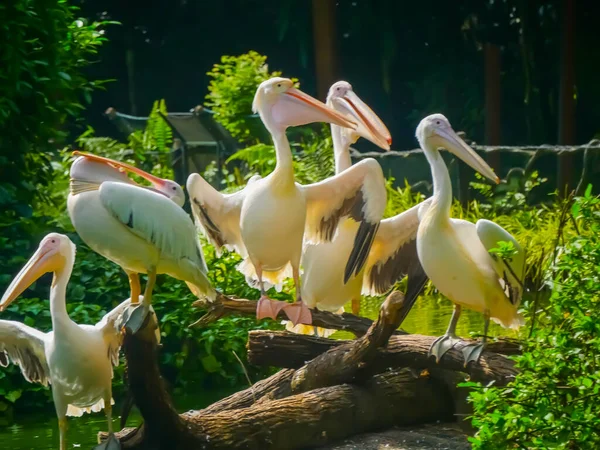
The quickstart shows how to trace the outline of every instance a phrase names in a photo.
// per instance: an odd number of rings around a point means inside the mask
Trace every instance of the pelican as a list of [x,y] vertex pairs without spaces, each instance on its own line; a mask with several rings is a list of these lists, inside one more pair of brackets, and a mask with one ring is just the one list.
[[[352,251],[354,240],[359,224],[349,217],[340,222],[336,233],[330,242],[306,243],[302,258],[303,275],[302,280],[303,298],[308,307],[333,312],[342,312],[343,304],[352,299],[354,312],[357,312],[363,281],[363,271],[351,276],[348,280],[344,280],[344,265]],[[327,105],[336,110],[352,118],[359,125],[354,130],[331,124],[331,130],[334,153],[336,174],[340,174],[352,166],[349,150],[350,146],[361,137],[369,140],[384,150],[389,150],[391,143],[391,136],[385,125],[379,118],[354,92],[351,85],[344,80],[332,84],[327,97]]]
[[50,309],[52,321],[52,331],[45,333],[15,321],[0,320],[0,366],[6,366],[9,361],[20,366],[23,375],[28,382],[37,382],[45,386],[51,385],[52,395],[58,419],[61,450],[66,450],[67,416],[80,416],[85,412],[98,412],[104,408],[108,423],[109,439],[96,449],[115,450],[120,448],[120,444],[113,434],[111,417],[113,365],[118,365],[122,335],[116,322],[131,302],[129,298],[107,314],[95,325],[78,325],[69,318],[66,308],[65,293],[75,259],[75,246],[67,236],[51,232],[42,240],[37,250],[9,286],[0,301],[0,311],[4,310],[29,286],[45,273],[52,272],[53,278],[50,296]]
[[[372,160],[366,160],[341,173],[322,182],[304,186],[295,182],[291,149],[286,136],[286,128],[314,122],[326,122],[349,128],[357,126],[342,114],[295,88],[291,80],[276,77],[259,84],[253,103],[253,110],[258,113],[274,140],[277,162],[275,170],[265,178],[255,179],[242,190],[230,195],[224,195],[216,191],[197,174],[190,175],[187,185],[195,218],[215,247],[231,246],[246,259],[239,269],[249,277],[256,277],[262,294],[257,307],[257,317],[275,317],[282,308],[292,323],[311,324],[311,312],[302,301],[299,271],[303,240],[318,242],[332,240],[340,219],[349,216],[359,223],[351,253],[345,264],[345,274],[348,278],[361,271],[385,207],[386,195],[383,175],[379,164]],[[290,266],[296,289],[296,304],[288,304],[267,298],[263,280],[276,284],[288,275]]]
[[[490,318],[505,327],[518,328],[523,322],[517,310],[522,296],[525,265],[524,250],[508,232],[498,225],[488,220],[479,220],[476,224],[463,220],[450,218],[452,199],[451,182],[447,168],[438,149],[445,148],[487,178],[497,183],[499,179],[482,158],[455,133],[446,117],[440,114],[433,114],[423,119],[417,127],[416,136],[431,167],[434,193],[430,201],[417,209],[418,228],[416,238],[417,254],[423,269],[435,287],[455,305],[453,314],[446,333],[435,341],[430,348],[430,354],[435,356],[437,361],[458,342],[455,329],[463,307],[483,313],[485,319],[484,334],[481,342],[464,346],[463,351],[466,366],[470,361],[477,361],[485,345]],[[504,259],[489,251],[498,247],[499,242],[510,242],[514,250],[512,257]],[[409,310],[411,305],[407,303],[403,308]]]
[[[185,198],[180,186],[172,181],[158,178],[130,165],[94,155],[75,152],[80,157],[73,162],[70,172],[71,180],[67,204],[70,217],[75,229],[82,239],[93,250],[122,267],[128,275],[131,289],[132,311],[126,323],[129,330],[135,333],[142,325],[147,315],[157,274],[164,273],[184,281],[196,296],[214,299],[215,293],[206,275],[207,269],[194,224],[181,207]],[[126,176],[126,172],[137,174],[150,182],[153,188],[138,185]],[[140,292],[139,273],[147,273],[148,277],[142,303],[137,303]]]

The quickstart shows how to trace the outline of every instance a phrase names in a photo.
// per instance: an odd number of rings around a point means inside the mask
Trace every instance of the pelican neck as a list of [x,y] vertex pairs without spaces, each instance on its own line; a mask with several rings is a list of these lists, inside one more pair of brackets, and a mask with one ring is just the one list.
[[61,326],[66,324],[72,322],[67,312],[66,305],[66,289],[72,272],[73,264],[72,259],[68,258],[63,268],[54,272],[50,296],[50,306],[53,329],[55,332],[60,330]]
[[450,213],[452,201],[452,189],[451,182],[448,170],[442,156],[438,150],[426,142],[420,144],[430,165],[433,182],[433,193],[431,205],[428,210],[431,217],[435,220],[448,220],[450,217]]
[[332,124],[331,129],[333,146],[335,165],[335,173],[338,174],[351,167],[352,163],[349,151],[350,144],[350,140],[346,132],[339,126]]
[[280,174],[284,174],[290,178],[293,183],[294,180],[293,163],[293,159],[290,144],[288,138],[287,138],[285,129],[278,129],[271,132],[276,153],[276,165],[274,173]]

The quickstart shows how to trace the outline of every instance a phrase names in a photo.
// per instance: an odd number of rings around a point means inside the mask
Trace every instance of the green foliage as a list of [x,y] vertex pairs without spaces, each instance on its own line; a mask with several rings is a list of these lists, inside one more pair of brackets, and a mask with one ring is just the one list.
[[[153,304],[159,318],[162,335],[161,363],[164,372],[175,389],[184,389],[192,383],[198,383],[205,388],[237,386],[247,382],[242,368],[232,352],[237,354],[248,369],[251,378],[256,379],[268,374],[269,370],[247,366],[245,347],[249,328],[281,328],[280,325],[245,317],[226,317],[204,328],[187,328],[193,316],[201,317],[202,311],[193,309],[191,305],[196,299],[183,282],[161,274],[156,284]],[[52,189],[38,185],[44,194],[34,205],[35,217],[13,220],[0,214],[0,226],[5,230],[30,230],[32,238],[23,238],[20,231],[0,235],[0,248],[12,257],[6,259],[6,266],[0,274],[0,286],[7,286],[13,276],[31,255],[43,235],[51,231],[66,233],[77,246],[77,257],[67,292],[67,310],[72,319],[79,323],[97,323],[103,315],[129,296],[128,280],[121,268],[89,249],[74,231],[66,210],[66,200],[72,156],[68,149],[64,149],[52,161]],[[83,150],[134,164],[162,177],[173,177],[168,159],[171,136],[158,112],[166,113],[164,102],[155,102],[146,128],[129,136],[127,144],[94,135],[90,128],[78,140]],[[51,399],[48,389],[25,381],[17,367],[11,366],[0,371],[0,417],[9,417],[13,408],[26,410],[49,406]],[[2,314],[3,319],[16,320],[44,331],[51,329],[48,299],[49,278],[45,278],[29,289]],[[203,246],[207,263],[211,268],[209,276],[215,287],[230,294],[245,298],[258,298],[258,290],[248,287],[243,275],[235,269],[240,260],[237,255],[227,253],[218,258],[213,248],[204,241]],[[121,395],[123,364],[116,371],[113,385],[116,397]],[[277,294],[276,298],[292,298],[287,294]]]
[[222,56],[220,63],[214,65],[211,71],[207,73],[211,80],[208,88],[209,92],[206,97],[206,105],[215,111],[215,117],[231,134],[235,138],[245,144],[255,143],[257,139],[263,142],[268,142],[269,138],[261,121],[257,117],[252,117],[252,103],[257,88],[260,83],[272,77],[281,76],[281,72],[276,71],[270,72],[266,62],[267,57],[253,51],[237,56]]
[[554,267],[553,293],[547,306],[538,313],[539,325],[525,346],[523,354],[514,358],[520,374],[506,387],[484,387],[476,383],[467,383],[472,388],[471,399],[474,407],[473,424],[479,429],[472,441],[474,449],[494,450],[515,448],[596,449],[600,447],[600,419],[599,415],[600,377],[600,322],[597,317],[600,304],[598,293],[600,266],[600,199],[590,196],[590,188],[584,197],[576,199],[571,211],[582,234],[569,238]]
[[83,71],[96,57],[99,48],[104,41],[102,28],[107,22],[89,22],[76,16],[78,9],[69,5],[65,0],[17,0],[0,4],[0,42],[0,61],[0,152],[0,206],[2,210],[13,209],[19,215],[31,215],[30,202],[36,195],[36,183],[50,181],[52,170],[49,164],[50,155],[67,137],[67,121],[77,119],[86,104],[91,103],[91,92],[101,86],[103,82],[88,80]]
[[[298,139],[291,143],[295,178],[299,183],[308,184],[320,181],[334,174],[333,146],[331,137],[325,125],[316,131],[309,127],[298,135]],[[276,163],[276,157],[274,145],[258,143],[240,150],[232,155],[225,163],[228,164],[233,162],[242,163],[246,173],[245,176],[236,176],[232,178],[225,177],[226,182],[231,188],[233,184],[241,185],[252,176],[257,174],[264,177],[274,170]],[[225,172],[229,170],[224,167]]]

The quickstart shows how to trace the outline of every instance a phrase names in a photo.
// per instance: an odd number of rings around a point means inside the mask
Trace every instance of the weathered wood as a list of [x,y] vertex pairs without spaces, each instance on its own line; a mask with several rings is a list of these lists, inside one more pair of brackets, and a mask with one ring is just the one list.
[[358,371],[369,364],[375,357],[379,348],[386,345],[390,337],[399,325],[400,319],[400,310],[404,301],[404,295],[398,291],[393,291],[382,304],[378,319],[364,336],[354,341],[347,342],[318,356],[305,365],[298,369],[292,378],[291,387],[293,393],[304,392],[320,387],[350,382]]
[[[156,445],[150,441],[138,442],[131,447],[132,440],[122,442],[123,448],[150,449],[246,449],[266,450],[307,448],[325,444],[357,433],[399,425],[452,420],[453,409],[451,396],[444,387],[427,374],[422,375],[407,369],[375,375],[362,386],[346,384],[318,389],[241,409],[229,410],[208,414],[203,411],[181,414],[182,420],[196,432],[195,439],[184,446],[178,443]],[[132,436],[131,430],[117,434],[120,439],[124,435]]]
[[[189,326],[191,327],[202,327],[217,320],[226,315],[232,314],[255,315],[256,309],[257,301],[251,300],[228,297],[220,294],[214,302],[208,303],[201,301],[195,302],[193,305],[199,308],[207,309],[205,315]],[[312,324],[315,326],[330,329],[350,331],[357,336],[362,336],[367,332],[373,323],[371,319],[361,317],[348,313],[338,314],[314,309],[312,312]],[[280,312],[276,319],[283,320],[289,320],[284,312]],[[400,330],[396,330],[395,333],[406,334]]]
[[[503,341],[490,343],[477,364],[472,363],[465,369],[463,362],[463,357],[460,348],[474,341],[466,340],[458,344],[437,363],[434,359],[428,357],[428,350],[436,337],[417,335],[395,335],[390,338],[386,348],[378,350],[376,356],[368,366],[368,373],[377,373],[392,369],[410,367],[416,370],[443,368],[448,370],[467,373],[471,378],[486,382],[494,380],[499,384],[505,384],[515,376],[516,372],[513,361],[502,354],[514,354],[519,353],[518,343],[513,341]],[[354,341],[338,341],[312,336],[297,335],[287,332],[268,332],[256,330],[250,333],[248,344],[248,358],[251,363],[257,365],[296,368],[303,366],[305,362],[317,356],[325,349],[331,351]]]
[[[455,386],[464,376],[461,372],[462,359],[453,354],[447,365],[431,366],[431,370],[418,370],[433,337],[394,335],[400,320],[399,310],[405,297],[396,291],[383,303],[378,319],[360,339],[343,342],[296,369],[285,369],[245,390],[220,401],[202,410],[178,414],[164,388],[156,362],[156,348],[152,340],[152,331],[145,330],[134,336],[127,335],[124,346],[129,368],[129,387],[145,421],[144,425],[118,433],[123,449],[149,450],[172,449],[290,449],[314,447],[354,434],[391,426],[451,419],[464,403],[464,393]],[[478,370],[474,366],[470,372],[490,376],[492,369],[500,368],[508,373],[509,367],[501,368],[499,356],[486,351]],[[395,356],[391,366],[383,367],[389,362],[381,358],[381,353],[390,352]],[[270,343],[278,340],[282,333],[263,334]],[[286,334],[288,341],[303,340],[306,336]]]

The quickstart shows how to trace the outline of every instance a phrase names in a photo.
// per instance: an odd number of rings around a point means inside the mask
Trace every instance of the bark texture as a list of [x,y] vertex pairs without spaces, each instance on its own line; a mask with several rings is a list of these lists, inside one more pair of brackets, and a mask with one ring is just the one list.
[[[515,369],[508,357],[490,350],[484,352],[480,362],[464,369],[460,348],[450,351],[438,365],[426,357],[433,337],[397,333],[400,320],[399,312],[405,297],[399,292],[393,292],[383,304],[377,322],[347,314],[341,317],[326,313],[314,312],[314,325],[351,331],[360,337],[355,340],[337,341],[282,332],[256,331],[250,333],[248,347],[252,363],[286,367],[272,376],[201,410],[178,414],[164,387],[157,365],[156,351],[151,328],[125,338],[124,349],[127,358],[129,387],[145,423],[134,429],[126,429],[117,434],[124,449],[154,450],[165,449],[250,449],[273,450],[309,448],[330,443],[355,434],[402,425],[420,424],[438,421],[451,421],[465,412],[464,401],[466,393],[455,385],[467,377],[504,383],[514,377]],[[255,314],[256,302],[221,296],[200,321],[201,325],[231,313]],[[515,351],[515,344],[500,344],[498,350]],[[101,432],[99,439],[106,438]]]

